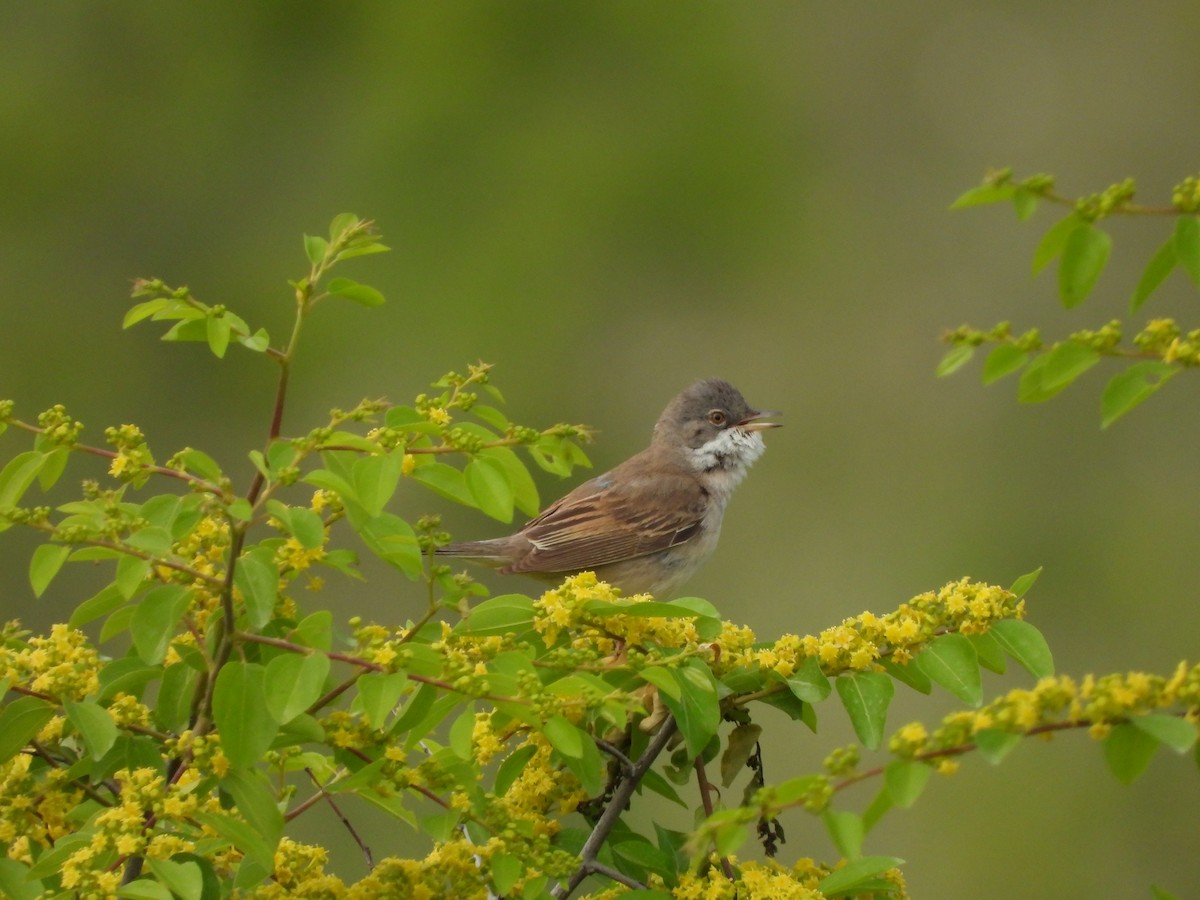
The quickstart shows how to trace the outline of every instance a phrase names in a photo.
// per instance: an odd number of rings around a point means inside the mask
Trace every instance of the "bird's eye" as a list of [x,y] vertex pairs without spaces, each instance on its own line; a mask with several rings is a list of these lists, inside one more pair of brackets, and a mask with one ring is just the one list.
[[709,422],[718,427],[723,427],[727,421],[727,416],[725,412],[719,409],[714,409],[709,412],[707,417]]

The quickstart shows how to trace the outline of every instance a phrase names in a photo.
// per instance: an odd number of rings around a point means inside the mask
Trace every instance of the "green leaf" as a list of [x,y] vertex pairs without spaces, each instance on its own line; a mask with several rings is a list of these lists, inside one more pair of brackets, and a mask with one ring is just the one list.
[[382,305],[385,301],[383,294],[375,288],[345,278],[339,277],[330,280],[327,287],[328,293],[347,299],[366,307],[376,307]]
[[993,635],[987,632],[966,635],[977,653],[979,665],[998,674],[1003,674],[1007,667],[1007,658],[1002,647]]
[[746,766],[748,761],[755,751],[762,727],[752,723],[741,723],[734,728],[727,739],[726,746],[721,758],[720,769],[722,784],[728,788]]
[[805,658],[804,662],[785,681],[790,691],[799,699],[807,703],[820,703],[828,697],[832,689],[832,685],[821,669],[819,662],[815,656]]
[[661,692],[676,700],[682,699],[682,690],[668,668],[657,666],[648,666],[637,673],[641,679],[654,686]]
[[923,694],[929,695],[932,691],[932,683],[928,676],[911,661],[904,664],[898,664],[887,658],[878,660],[878,664],[894,679]]
[[897,760],[887,765],[884,775],[886,788],[893,804],[900,808],[910,808],[916,801],[924,789],[933,770],[930,766],[917,762],[906,760]]
[[1157,360],[1148,360],[1132,364],[1124,371],[1113,376],[1106,387],[1102,399],[1102,427],[1106,428],[1119,418],[1153,394],[1181,370],[1165,362]]
[[352,526],[371,552],[380,559],[402,572],[412,580],[420,577],[423,570],[423,557],[413,529],[405,520],[391,513],[385,512],[372,518],[366,519],[351,511],[348,517]]
[[493,786],[494,793],[498,796],[503,796],[526,767],[529,761],[538,749],[534,745],[529,745],[516,750],[505,759],[497,770]]
[[497,460],[486,457],[479,457],[469,462],[464,471],[466,485],[479,509],[491,517],[506,523],[511,522],[513,517],[515,492],[509,480],[505,467]]
[[934,682],[945,688],[965,703],[978,707],[982,701],[982,684],[977,652],[968,638],[961,634],[949,633],[933,638],[913,662]]
[[936,369],[936,377],[945,377],[956,371],[966,364],[972,357],[976,348],[972,345],[963,343],[955,345],[947,351],[940,361]]
[[[13,859],[6,857],[0,857],[0,895],[11,900],[36,900],[43,895],[43,883],[39,880],[31,880],[26,877],[28,870],[26,866]],[[168,896],[165,900],[171,900]]]
[[311,509],[304,507],[288,506],[272,499],[267,505],[271,515],[278,519],[288,533],[297,539],[305,549],[314,549],[323,545],[325,538],[325,527],[321,516]]
[[1018,370],[1028,361],[1029,353],[1012,344],[1000,344],[993,348],[985,361],[982,372],[982,380],[985,385],[993,383],[1001,378]]
[[270,621],[273,615],[278,593],[279,571],[274,562],[274,550],[270,547],[259,546],[242,554],[239,558],[234,573],[234,583],[242,595],[250,625],[259,630]]
[[1061,301],[1066,308],[1074,308],[1091,293],[1109,258],[1112,242],[1110,235],[1088,223],[1084,223],[1071,232],[1063,249],[1059,270],[1059,292]]
[[1197,730],[1195,725],[1186,719],[1176,716],[1154,713],[1131,717],[1130,722],[1134,727],[1149,735],[1178,753],[1184,754],[1195,745],[1197,740]]
[[155,557],[162,557],[169,552],[172,541],[170,533],[165,527],[151,525],[140,529],[130,534],[125,541],[127,545]]
[[1181,900],[1176,894],[1167,891],[1155,885],[1151,885],[1152,893],[1152,900]]
[[252,334],[239,334],[236,338],[239,343],[251,350],[257,352],[263,352],[269,347],[270,341],[269,334],[265,329],[260,327]]
[[1025,621],[1014,619],[1006,619],[994,623],[988,631],[1000,642],[1006,652],[1036,678],[1048,677],[1054,674],[1054,667],[1051,652],[1044,637],[1034,626]]
[[1175,238],[1173,237],[1163,244],[1150,260],[1142,274],[1136,287],[1130,305],[1130,315],[1136,313],[1149,297],[1161,284],[1176,266],[1179,260],[1177,253]]
[[688,804],[664,777],[654,770],[647,770],[638,789],[645,788],[687,809]]
[[448,733],[448,744],[452,752],[462,760],[469,760],[473,758],[473,747],[472,740],[475,722],[475,708],[473,702],[466,704],[463,710],[452,723]]
[[[862,814],[862,825],[864,833],[870,832],[875,826],[893,807],[890,793],[884,784],[876,794],[874,798]],[[862,854],[861,849],[857,856]]]
[[109,751],[117,739],[118,731],[116,724],[108,710],[93,701],[88,700],[78,701],[65,700],[63,705],[68,719],[82,737],[92,759],[99,760]]
[[449,465],[437,461],[418,465],[413,469],[412,478],[428,487],[447,499],[474,508],[477,504],[473,494],[467,486],[463,473]]
[[71,547],[64,544],[47,544],[40,545],[35,549],[31,559],[29,571],[29,578],[35,596],[40,598],[43,593],[65,562],[71,551]]
[[150,869],[159,881],[181,900],[202,900],[203,888],[203,875],[199,864],[195,862],[177,862],[169,860],[150,858],[147,861]]
[[36,451],[26,451],[16,456],[6,464],[0,472],[0,512],[9,511],[18,504],[25,492],[37,477],[46,459],[46,454]]
[[0,763],[6,762],[28,744],[28,743],[55,714],[55,707],[36,697],[25,696],[19,697],[8,704],[0,712]]
[[1036,211],[1040,197],[1036,193],[1030,190],[1017,186],[1012,197],[1013,206],[1019,221],[1027,221]]
[[322,694],[330,668],[330,660],[324,652],[304,653],[284,653],[270,660],[266,667],[264,685],[264,691],[268,711],[276,722],[285,724],[306,711]]
[[176,627],[191,601],[191,591],[183,585],[170,584],[157,586],[149,590],[134,609],[129,625],[130,632],[139,657],[148,665],[158,665],[163,661],[171,640],[176,634]]
[[196,315],[183,318],[165,332],[162,336],[161,340],[169,342],[208,342],[208,317],[196,309]]
[[866,828],[863,818],[852,812],[829,808],[822,815],[822,821],[833,843],[845,859],[854,860],[861,857]]
[[336,241],[343,236],[345,232],[354,227],[360,222],[359,218],[356,214],[347,212],[336,215],[331,221],[329,228],[329,237],[330,241]]
[[319,236],[311,236],[307,234],[303,236],[305,253],[310,263],[314,266],[320,265],[324,259],[329,247],[328,242]]
[[819,882],[818,888],[826,897],[847,896],[854,894],[859,885],[890,869],[903,864],[904,860],[898,857],[882,856],[867,856],[851,862],[831,873]]
[[[493,447],[480,451],[480,457],[489,459],[499,463],[507,476],[508,483],[513,495],[513,501],[517,509],[529,516],[536,516],[540,508],[540,500],[537,487],[528,470],[514,451],[507,447]],[[473,413],[478,410],[478,406],[472,408]]]
[[554,715],[543,724],[542,732],[553,748],[565,756],[573,758],[581,758],[583,754],[583,745],[585,737],[581,731],[562,715]]
[[613,855],[622,865],[623,870],[633,868],[633,875],[651,871],[665,878],[673,872],[672,862],[667,855],[644,838],[637,836],[635,838],[615,843],[612,848]]
[[879,672],[850,672],[839,676],[835,681],[838,694],[860,741],[869,749],[876,750],[881,746],[886,724],[887,709],[894,694],[894,685],[891,679]]
[[1174,249],[1178,261],[1196,286],[1200,286],[1200,219],[1194,216],[1182,216],[1177,220],[1173,240]]
[[1005,201],[1013,198],[1017,187],[1011,183],[995,184],[986,183],[970,189],[958,196],[949,207],[952,210],[962,209]]
[[378,454],[364,457],[355,462],[352,469],[352,480],[355,492],[355,498],[371,518],[379,516],[382,512],[384,507],[394,494],[400,480],[403,457],[403,451],[397,451],[385,454]]
[[130,599],[140,590],[151,566],[151,560],[129,554],[124,554],[118,558],[116,570],[115,584],[125,599]]
[[127,329],[133,325],[153,315],[168,306],[171,301],[165,298],[157,298],[137,303],[126,312],[123,319],[122,328]]
[[274,857],[275,847],[253,827],[240,819],[223,813],[201,812],[192,815],[200,824],[210,827],[233,846],[261,865],[269,872],[274,870]]
[[690,756],[694,758],[700,755],[717,731],[721,717],[716,680],[708,666],[693,657],[686,665],[668,670],[681,690],[678,700],[665,692],[660,691],[660,698],[674,716]]
[[158,730],[177,732],[185,728],[190,712],[191,702],[194,696],[199,674],[194,668],[184,663],[178,663],[165,667],[153,707],[153,719]]
[[503,897],[509,895],[515,884],[526,871],[526,866],[522,859],[502,853],[494,853],[489,860],[492,885],[496,895]]
[[332,648],[332,612],[328,610],[319,610],[310,614],[299,622],[289,635],[290,640],[301,645],[326,652]]
[[1009,589],[1010,593],[1019,598],[1024,596],[1032,587],[1035,583],[1043,570],[1043,566],[1038,568],[1017,578]]
[[987,761],[994,765],[999,763],[1022,741],[1022,735],[993,729],[985,729],[975,733],[974,740],[979,751]]
[[70,455],[70,449],[60,446],[46,451],[42,467],[38,475],[39,486],[43,492],[49,491],[62,475]]
[[1110,733],[1104,742],[1104,756],[1110,770],[1119,781],[1125,784],[1131,783],[1144,772],[1160,744],[1159,738],[1131,724],[1122,723],[1113,726]]
[[1021,377],[1018,394],[1020,402],[1029,403],[1045,401],[1059,393],[1100,360],[1100,355],[1096,350],[1074,342],[1064,342],[1032,361]]
[[235,766],[246,768],[253,766],[268,749],[278,730],[278,726],[267,712],[264,684],[266,671],[263,666],[234,659],[228,662],[221,668],[217,676],[213,696],[213,714],[219,731],[224,752]]
[[206,333],[208,345],[216,357],[223,358],[228,346],[231,334],[231,325],[229,319],[223,316],[209,316],[206,320]]
[[357,502],[355,490],[348,480],[337,474],[327,469],[316,469],[306,474],[301,480],[316,487],[331,491],[344,500],[348,501]]
[[1062,254],[1069,237],[1083,222],[1075,213],[1071,213],[1051,227],[1044,235],[1034,253],[1032,269],[1035,275],[1056,258]]
[[408,678],[404,672],[394,673],[374,673],[361,676],[356,683],[359,699],[364,715],[371,727],[382,728],[386,722],[387,717],[396,706],[408,685]]
[[471,609],[467,617],[454,628],[455,633],[480,637],[505,635],[511,633],[519,635],[531,629],[534,618],[533,598],[517,594],[508,594],[491,598]]
[[220,788],[232,797],[239,813],[247,822],[269,845],[273,855],[282,835],[284,821],[274,790],[268,785],[265,774],[260,771],[243,771],[233,770],[220,780]]

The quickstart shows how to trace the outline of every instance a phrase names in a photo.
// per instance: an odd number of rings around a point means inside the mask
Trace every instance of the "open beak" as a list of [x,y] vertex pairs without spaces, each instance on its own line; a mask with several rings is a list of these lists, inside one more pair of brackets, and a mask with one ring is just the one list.
[[781,426],[781,423],[761,420],[770,417],[774,417],[782,414],[777,411],[752,411],[752,413],[737,423],[737,427],[749,432],[753,432]]

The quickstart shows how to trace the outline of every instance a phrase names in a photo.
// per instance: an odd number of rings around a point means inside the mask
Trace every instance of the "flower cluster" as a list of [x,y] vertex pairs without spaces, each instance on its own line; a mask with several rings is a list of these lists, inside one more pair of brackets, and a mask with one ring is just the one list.
[[[818,889],[820,881],[838,868],[821,865],[809,858],[801,858],[790,869],[772,860],[739,862],[731,857],[725,860],[735,867],[736,880],[731,880],[725,875],[719,860],[713,857],[700,871],[685,873],[673,888],[667,888],[657,876],[651,880],[652,887],[668,891],[673,900],[821,900],[825,895]],[[908,896],[902,874],[898,869],[891,869],[879,875],[893,887],[887,896],[896,900],[905,900]],[[628,888],[614,887],[587,896],[587,900],[616,900],[627,893]]]
[[[698,645],[700,640],[692,617],[669,618],[620,614],[620,608],[629,608],[653,599],[647,593],[624,598],[619,590],[600,580],[589,570],[569,577],[558,587],[545,592],[534,604],[535,615],[534,626],[548,648],[556,644],[564,631],[570,633],[570,644],[573,649],[593,649],[601,655],[607,655],[627,646],[644,647],[650,645],[675,648]],[[604,613],[598,615],[591,607],[596,604],[603,604]]]
[[784,635],[772,645],[729,654],[729,665],[769,668],[785,678],[793,674],[807,658],[817,658],[824,674],[833,675],[846,671],[874,669],[877,659],[887,656],[900,665],[910,661],[924,643],[942,633],[953,631],[966,634],[985,632],[996,621],[1024,616],[1024,603],[1011,593],[996,586],[973,582],[965,578],[947,585],[936,592],[926,592],[901,605],[893,612],[880,616],[868,611],[814,635]]
[[58,404],[38,415],[38,424],[45,439],[58,446],[73,446],[77,441],[84,427],[82,423],[71,418],[62,404]]
[[118,427],[108,427],[105,432],[106,441],[116,450],[116,455],[113,459],[109,471],[112,476],[141,487],[149,476],[148,467],[154,466],[154,460],[141,431],[137,426],[129,424]]
[[79,700],[99,690],[100,656],[89,644],[86,635],[81,631],[60,623],[53,625],[49,635],[29,637],[27,641],[19,643],[7,642],[0,646],[0,678],[24,687],[28,690],[61,700]]
[[1193,722],[1200,722],[1200,665],[1181,663],[1170,677],[1138,672],[1100,676],[1088,675],[1078,681],[1064,675],[1043,678],[1031,689],[1015,689],[978,710],[957,711],[946,716],[939,727],[931,733],[919,722],[909,723],[895,733],[889,743],[889,750],[904,758],[928,757],[971,746],[979,732],[992,730],[1021,735],[1048,731],[1062,727],[1088,727],[1093,737],[1104,738],[1113,724],[1141,714],[1180,707]]
[[33,848],[45,848],[76,829],[77,825],[72,815],[85,796],[81,788],[70,780],[67,769],[50,767],[30,754],[19,753],[0,765],[0,844],[7,845],[9,858],[31,864]]

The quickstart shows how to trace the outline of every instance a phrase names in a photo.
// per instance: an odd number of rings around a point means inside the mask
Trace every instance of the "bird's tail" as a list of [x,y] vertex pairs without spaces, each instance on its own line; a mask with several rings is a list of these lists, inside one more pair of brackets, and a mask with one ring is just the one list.
[[511,562],[509,553],[505,553],[506,547],[498,546],[498,542],[489,540],[457,542],[436,549],[435,553],[439,556],[461,558],[497,568]]

